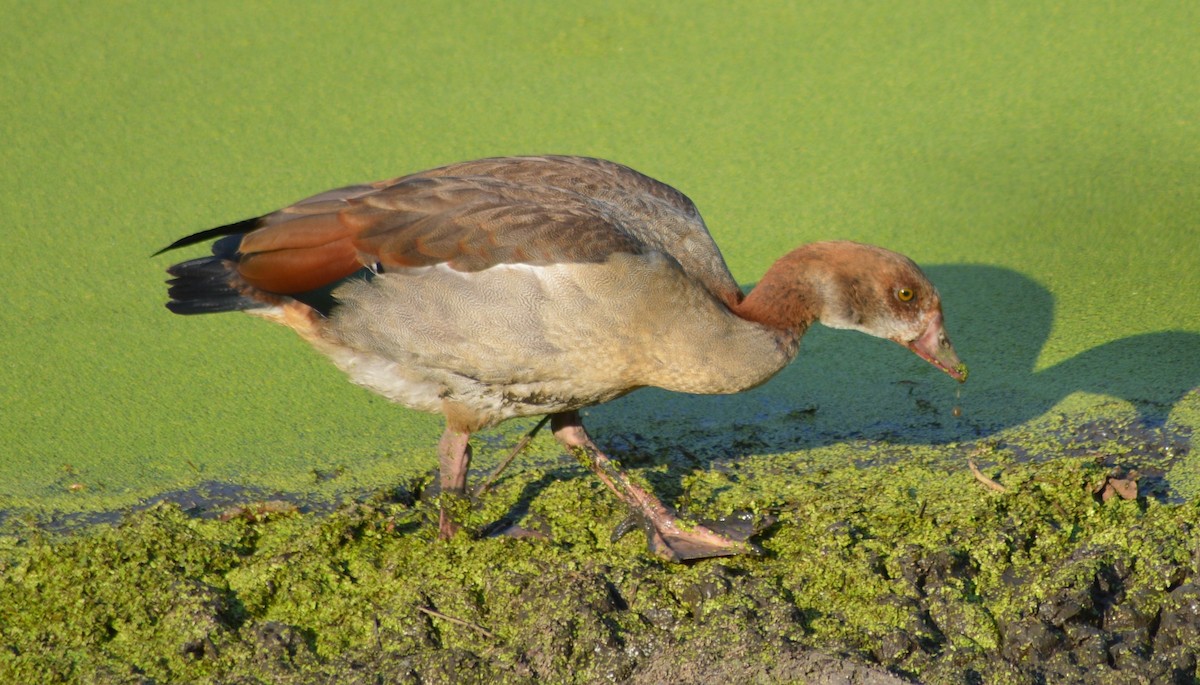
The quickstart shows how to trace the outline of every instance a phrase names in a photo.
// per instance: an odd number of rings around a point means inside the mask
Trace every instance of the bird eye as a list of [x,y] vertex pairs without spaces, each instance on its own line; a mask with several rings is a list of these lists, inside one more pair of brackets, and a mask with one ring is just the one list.
[[914,295],[913,289],[905,288],[898,288],[895,294],[897,299],[903,302],[907,302],[913,299]]

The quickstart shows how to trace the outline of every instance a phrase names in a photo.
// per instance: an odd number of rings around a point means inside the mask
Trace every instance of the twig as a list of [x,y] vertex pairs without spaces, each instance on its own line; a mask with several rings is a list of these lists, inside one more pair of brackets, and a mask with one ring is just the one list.
[[518,442],[505,458],[487,478],[474,490],[473,497],[477,500],[489,491],[494,482],[512,461],[529,443],[546,424],[551,416],[546,415],[525,435]]
[[476,631],[490,639],[496,639],[495,635],[489,631],[477,625],[461,619],[453,617],[429,608],[418,606],[417,610],[432,617],[439,618],[447,621]]
[[1006,487],[985,475],[980,471],[973,459],[968,459],[968,465],[975,478],[981,483],[990,489],[1002,493],[1007,491]]

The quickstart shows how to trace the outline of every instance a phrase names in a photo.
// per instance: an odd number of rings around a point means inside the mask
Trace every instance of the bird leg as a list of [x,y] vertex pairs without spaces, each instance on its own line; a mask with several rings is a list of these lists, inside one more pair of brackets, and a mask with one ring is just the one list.
[[439,538],[448,539],[458,531],[459,525],[456,521],[465,511],[465,503],[466,483],[472,452],[469,442],[470,432],[460,431],[447,426],[438,444],[440,489],[439,504]]
[[585,430],[578,413],[573,411],[552,415],[551,425],[555,436],[582,464],[588,468],[638,516],[643,520],[650,552],[667,560],[676,562],[692,559],[755,553],[755,548],[747,542],[737,541],[721,535],[703,526],[683,523],[652,493],[633,483],[617,463],[599,450]]

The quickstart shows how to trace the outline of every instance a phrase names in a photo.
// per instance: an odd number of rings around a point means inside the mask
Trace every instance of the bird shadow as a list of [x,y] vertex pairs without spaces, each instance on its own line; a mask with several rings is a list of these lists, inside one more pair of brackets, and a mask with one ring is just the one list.
[[[964,312],[964,344],[972,355],[978,355],[982,389],[998,395],[990,401],[1008,400],[1013,410],[1000,427],[1007,427],[1041,415],[1070,394],[1080,392],[1107,395],[1129,403],[1138,414],[1138,422],[1146,426],[1162,426],[1177,403],[1200,384],[1200,335],[1188,331],[1166,331],[1135,335],[1104,343],[1039,371],[1036,366],[1054,321],[1052,296],[1043,286],[1017,272],[997,267],[951,265],[931,269],[932,277],[946,284],[943,288],[955,294],[946,299],[954,310]],[[1024,325],[1010,324],[1024,319]]]

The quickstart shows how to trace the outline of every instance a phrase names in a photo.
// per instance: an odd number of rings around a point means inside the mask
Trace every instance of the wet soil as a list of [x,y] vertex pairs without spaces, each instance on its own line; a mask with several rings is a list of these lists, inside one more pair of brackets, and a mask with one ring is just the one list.
[[[492,495],[467,516],[469,533],[443,543],[433,539],[435,506],[421,480],[332,509],[214,487],[219,497],[156,501],[112,524],[78,524],[67,533],[25,514],[9,516],[0,545],[0,682],[170,683],[817,682],[827,683],[1195,683],[1200,649],[1200,503],[1177,495],[1159,475],[1168,461],[1188,455],[1189,438],[1162,428],[1098,422],[1072,426],[1055,455],[1015,437],[912,450],[866,466],[850,454],[815,456],[787,472],[771,459],[672,477],[659,463],[634,470],[698,519],[724,517],[756,528],[763,555],[672,565],[647,557],[639,533],[611,539],[624,513],[567,459],[506,475]],[[500,520],[542,533],[527,539],[485,535]],[[964,465],[969,458],[999,490],[988,486]]]

